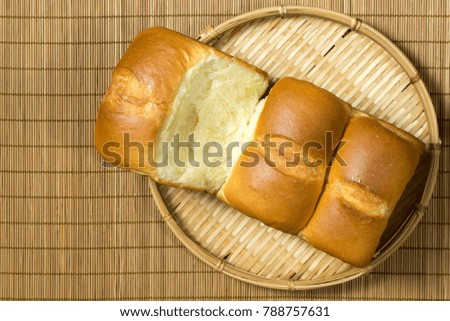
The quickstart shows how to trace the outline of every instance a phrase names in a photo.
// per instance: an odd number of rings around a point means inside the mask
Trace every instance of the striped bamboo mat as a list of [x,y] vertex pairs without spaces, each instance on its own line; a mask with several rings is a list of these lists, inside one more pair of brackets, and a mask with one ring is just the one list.
[[[322,1],[233,0],[220,2],[213,0],[165,1],[159,0],[123,1],[0,1],[0,299],[42,300],[59,299],[102,300],[106,299],[191,300],[321,300],[450,299],[450,4],[447,0],[417,1],[366,0]],[[415,231],[396,253],[369,275],[341,285],[316,290],[290,292],[267,289],[247,284],[224,275],[207,266],[183,247],[162,220],[151,197],[146,179],[139,175],[101,166],[101,161],[93,148],[93,126],[99,102],[110,80],[112,69],[138,31],[151,26],[161,25],[195,37],[208,24],[216,25],[239,14],[258,8],[281,5],[313,5],[338,11],[359,18],[388,36],[415,64],[426,84],[437,112],[443,145],[441,164],[437,188],[427,213]]]

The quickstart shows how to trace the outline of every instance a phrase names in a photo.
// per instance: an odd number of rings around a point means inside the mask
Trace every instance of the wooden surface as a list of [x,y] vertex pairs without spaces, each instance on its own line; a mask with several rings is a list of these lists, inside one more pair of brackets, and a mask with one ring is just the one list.
[[[224,1],[219,5],[217,1],[85,1],[0,1],[0,299],[77,299],[88,300],[111,299],[184,300],[281,300],[302,299],[359,300],[450,299],[450,194],[449,187],[450,165],[450,4],[446,1],[243,1],[236,0]],[[144,177],[112,168],[103,168],[93,146],[93,125],[98,104],[110,80],[112,69],[138,31],[154,25],[163,25],[195,38],[207,24],[216,25],[239,14],[258,8],[280,5],[315,5],[357,17],[385,34],[404,52],[418,69],[429,91],[437,112],[443,146],[437,187],[427,212],[418,227],[398,251],[368,275],[344,284],[322,289],[292,292],[262,288],[233,279],[207,266],[188,251],[171,232],[157,211]]]

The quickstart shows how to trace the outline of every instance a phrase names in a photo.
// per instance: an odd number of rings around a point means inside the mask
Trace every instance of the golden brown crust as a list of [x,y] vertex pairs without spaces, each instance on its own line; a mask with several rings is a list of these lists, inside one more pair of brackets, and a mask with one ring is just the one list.
[[[156,27],[141,32],[133,41],[113,72],[112,80],[98,110],[94,133],[96,147],[100,155],[108,161],[112,161],[117,165],[132,169],[137,172],[149,175],[154,179],[158,180],[156,169],[151,162],[154,154],[151,144],[156,141],[158,133],[170,110],[181,80],[188,69],[192,67],[201,60],[212,54],[221,57],[226,57],[248,68],[261,74],[267,78],[267,74],[244,62],[197,41],[165,28]],[[131,148],[129,155],[125,155],[124,146],[127,134],[128,140],[142,146],[142,151],[137,147]]]
[[331,158],[331,153],[326,154],[325,151],[326,144],[325,140],[326,132],[333,132],[333,140],[329,142],[333,147],[337,145],[344,129],[351,111],[351,106],[341,100],[331,93],[308,82],[287,77],[279,80],[271,90],[257,124],[255,135],[258,140],[269,132],[273,136],[282,136],[299,144],[312,143],[317,142],[320,146],[325,147],[321,150],[317,150],[311,147],[311,152],[316,154],[316,156],[328,164]]
[[357,267],[364,267],[368,265],[375,251],[374,244],[378,244],[380,236],[384,230],[388,221],[387,217],[381,218],[372,218],[345,203],[342,198],[332,193],[325,191],[321,198],[313,215],[307,226],[302,232],[302,237],[313,246],[325,252]]
[[[263,156],[262,146],[257,151],[263,161],[259,162],[257,166],[248,168],[240,166],[242,161],[247,162],[249,158],[243,154],[233,168],[229,177],[220,191],[218,197],[244,213],[272,227],[288,233],[297,234],[305,225],[311,217],[323,186],[326,168],[332,156],[332,149],[325,153],[325,131],[333,132],[333,142],[329,142],[332,147],[336,146],[342,134],[351,110],[349,105],[343,102],[330,93],[307,82],[289,78],[282,78],[275,84],[267,98],[255,131],[255,140],[259,143],[263,143],[265,134],[271,134],[271,142],[276,143],[269,153],[272,160],[279,160],[270,165],[263,160],[268,157],[266,149]],[[313,149],[318,151],[310,160],[311,164],[306,163],[304,152],[305,144],[316,141],[323,150]],[[292,168],[285,165],[293,159],[292,149],[288,149],[283,157],[280,146],[283,142],[290,143],[294,150],[302,160]],[[321,164],[314,164],[317,159]]]
[[[364,186],[375,194],[386,200],[390,208],[393,208],[401,195],[407,183],[414,173],[425,145],[411,135],[392,126],[388,126],[371,117],[357,116],[351,118],[342,140],[342,146],[339,150],[340,156],[348,166],[332,166],[329,179],[331,180],[337,178],[349,181],[355,181]],[[403,137],[408,136],[407,141],[395,132],[401,132]]]
[[366,115],[360,112],[356,112],[350,121],[342,139],[342,147],[339,151],[341,158],[345,161],[346,166],[333,162],[324,192],[310,221],[306,227],[301,233],[303,238],[315,247],[358,267],[364,267],[368,265],[375,252],[390,216],[406,185],[414,173],[425,145],[413,136],[391,125]]
[[314,177],[304,178],[297,178],[273,166],[284,166],[273,159],[273,163],[267,161],[260,148],[252,147],[247,147],[245,151],[240,157],[232,171],[231,177],[217,195],[221,199],[247,215],[259,220],[269,226],[288,233],[297,234],[306,224],[314,210],[315,204],[314,198],[318,196],[322,188],[324,173]]

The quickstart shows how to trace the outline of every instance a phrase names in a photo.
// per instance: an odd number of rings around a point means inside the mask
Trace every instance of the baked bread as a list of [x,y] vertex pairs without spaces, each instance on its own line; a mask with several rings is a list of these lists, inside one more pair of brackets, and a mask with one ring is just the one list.
[[[297,234],[307,223],[313,212],[323,186],[327,167],[333,154],[333,147],[338,145],[351,111],[351,106],[332,94],[308,82],[290,78],[282,78],[272,88],[266,100],[253,134],[253,140],[256,144],[249,145],[239,159],[218,194],[219,198],[244,213],[272,227],[288,233]],[[272,148],[268,148],[267,143],[272,143]]]
[[[268,75],[245,62],[168,29],[158,27],[143,31],[134,40],[114,70],[111,82],[98,110],[95,128],[95,146],[104,159],[124,168],[149,176],[159,183],[218,194],[219,198],[247,215],[284,232],[299,235],[314,246],[353,265],[361,267],[369,264],[390,216],[407,183],[413,175],[424,147],[422,142],[394,126],[357,111],[334,95],[310,83],[290,78],[282,78],[274,85],[266,99],[260,100],[268,87]],[[329,165],[343,134],[339,156]],[[344,167],[338,159],[347,163]]]
[[[211,162],[221,162],[220,166],[205,166],[202,151],[205,144],[209,142],[215,142],[214,148],[224,148],[234,141],[242,142],[249,122],[261,97],[268,87],[268,77],[266,73],[244,62],[188,37],[162,27],[156,27],[141,32],[133,41],[113,71],[112,79],[98,111],[95,126],[95,145],[99,153],[104,159],[117,165],[149,176],[158,182],[198,190],[217,191],[223,183],[230,167],[225,165],[228,160],[226,154],[210,159]],[[179,148],[175,156],[173,146],[177,141],[182,143],[185,148]],[[192,148],[193,141],[200,144],[197,148]]]
[[337,162],[333,162],[324,192],[310,221],[302,233],[302,237],[313,246],[357,267],[363,267],[368,265],[375,252],[390,216],[403,192],[406,185],[413,176],[424,148],[424,144],[415,137],[392,125],[359,112],[355,111],[349,122],[344,134],[339,151],[340,157],[347,163],[343,165]]

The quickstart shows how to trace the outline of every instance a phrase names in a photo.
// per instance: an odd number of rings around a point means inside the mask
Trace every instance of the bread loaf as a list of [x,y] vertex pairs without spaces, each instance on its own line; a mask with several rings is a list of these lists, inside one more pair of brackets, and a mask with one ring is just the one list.
[[[292,78],[282,78],[272,88],[266,100],[255,129],[252,141],[257,142],[247,148],[233,168],[230,175],[218,194],[219,198],[244,213],[268,225],[285,232],[296,234],[305,226],[313,212],[324,182],[326,170],[333,154],[332,148],[337,145],[350,115],[351,107],[332,94],[310,83]],[[274,144],[270,150],[263,145],[265,141]],[[254,165],[252,164],[253,158],[258,158]],[[327,132],[329,137],[327,142]]]
[[[216,167],[206,166],[202,159],[202,149],[207,142],[215,142],[224,148],[233,141],[242,142],[248,123],[255,112],[260,98],[268,86],[268,77],[266,73],[236,58],[232,57],[209,46],[165,28],[156,27],[141,32],[133,41],[113,71],[111,83],[101,103],[97,116],[95,127],[95,146],[103,158],[117,165],[149,176],[159,182],[171,185],[212,192],[217,191],[224,182],[229,167],[225,166],[227,161],[225,153],[218,159],[222,164]],[[191,144],[194,140],[201,145],[194,149],[190,146],[178,149],[179,155],[174,155],[170,144],[180,141],[186,145]],[[175,156],[180,162],[174,163]],[[195,161],[189,159],[193,154]],[[164,165],[166,159],[168,164]]]
[[302,237],[313,246],[357,267],[367,266],[375,252],[390,216],[406,185],[413,175],[419,162],[420,156],[424,149],[424,144],[413,136],[387,123],[368,116],[360,112],[355,111],[349,122],[341,142],[340,157],[345,161],[345,165],[333,162],[324,192],[310,221],[302,233]]
[[[350,105],[325,90],[307,82],[289,78],[281,78],[271,90],[267,98],[260,100],[268,87],[268,74],[246,63],[199,42],[164,28],[151,28],[140,33],[134,40],[114,70],[111,83],[100,105],[95,126],[95,146],[104,159],[122,167],[147,175],[159,183],[218,194],[220,199],[247,215],[284,232],[299,235],[314,246],[353,265],[362,267],[369,264],[390,216],[406,185],[413,175],[424,147],[422,142],[394,126],[352,109]],[[205,153],[211,146],[222,151],[205,162]],[[338,157],[335,151],[343,134]],[[230,146],[237,146],[229,154]],[[335,159],[328,169],[334,155]]]

